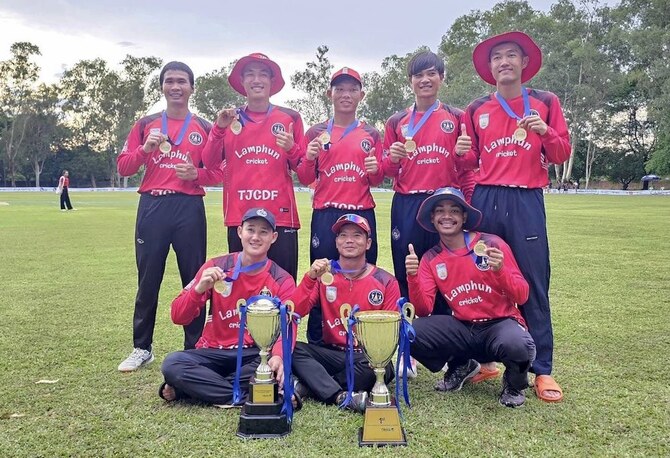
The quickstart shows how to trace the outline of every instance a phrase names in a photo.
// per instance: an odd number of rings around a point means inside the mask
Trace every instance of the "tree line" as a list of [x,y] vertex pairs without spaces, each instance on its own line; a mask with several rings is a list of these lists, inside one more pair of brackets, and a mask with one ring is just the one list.
[[[471,61],[472,49],[485,37],[511,30],[522,30],[532,36],[543,50],[543,68],[527,86],[552,91],[559,96],[569,125],[574,152],[570,160],[551,169],[551,177],[556,183],[580,181],[587,187],[596,178],[618,182],[624,190],[647,173],[670,175],[670,3],[666,0],[623,0],[616,6],[601,5],[597,0],[559,0],[546,12],[534,10],[526,1],[507,0],[487,10],[476,10],[458,18],[446,31],[436,52],[446,60],[447,72],[439,99],[462,108],[475,99],[493,90],[475,74]],[[0,63],[0,185],[53,186],[63,168],[74,169],[76,186],[127,186],[116,172],[116,159],[134,122],[161,98],[157,74],[163,63],[160,58],[127,56],[116,71],[103,59],[83,60],[65,71],[55,85],[38,82],[39,68],[33,61],[41,52],[33,43],[17,42],[10,47],[11,58]],[[382,130],[386,119],[413,102],[405,66],[413,53],[427,47],[421,46],[411,53],[384,57],[380,71],[363,74],[366,96],[359,108],[360,118]],[[334,68],[328,57],[328,45],[318,46],[314,60],[289,77],[292,86],[304,95],[287,103],[301,113],[307,126],[331,117],[332,108],[325,94]],[[243,104],[243,98],[229,87],[227,77],[233,63],[197,77],[192,107],[202,116],[213,121],[219,108]],[[129,184],[137,184],[138,178],[132,177]]]

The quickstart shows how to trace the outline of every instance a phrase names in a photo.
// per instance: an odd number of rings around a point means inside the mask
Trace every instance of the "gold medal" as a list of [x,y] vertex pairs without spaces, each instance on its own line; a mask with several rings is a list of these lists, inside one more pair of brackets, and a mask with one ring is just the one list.
[[413,141],[411,137],[407,137],[404,146],[406,152],[411,153],[416,151],[417,147],[417,145],[415,141]]
[[487,255],[487,246],[484,242],[480,240],[475,245],[473,250],[476,255],[482,257]]
[[236,119],[230,124],[230,128],[233,133],[233,134],[238,135],[241,133],[243,127],[240,121]]
[[518,142],[524,141],[527,137],[527,132],[524,128],[518,127],[514,132],[513,137],[515,141],[520,141]]
[[330,272],[325,272],[321,277],[321,283],[322,283],[327,286],[331,285],[334,281],[334,277],[332,273]]
[[222,294],[226,291],[227,286],[224,281],[218,280],[220,281],[216,281],[213,286],[214,290],[219,293]]
[[161,142],[159,146],[159,148],[162,153],[170,153],[172,148],[172,145],[166,140],[162,142]]
[[331,137],[329,133],[327,132],[322,132],[324,133],[320,134],[319,139],[323,146],[324,145],[330,143],[331,139]]

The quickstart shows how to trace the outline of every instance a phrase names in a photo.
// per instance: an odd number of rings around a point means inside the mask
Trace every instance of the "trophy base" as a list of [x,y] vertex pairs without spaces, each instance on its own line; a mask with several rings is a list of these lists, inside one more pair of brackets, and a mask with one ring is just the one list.
[[237,436],[242,438],[255,439],[284,437],[291,432],[291,426],[287,419],[286,414],[281,414],[282,403],[274,401],[278,398],[277,393],[278,387],[276,381],[270,384],[266,383],[257,383],[253,378],[250,384],[250,398],[243,407],[240,415],[240,419]]
[[385,406],[381,407],[372,405],[369,401],[366,407],[364,425],[363,427],[359,429],[358,438],[360,447],[367,446],[407,446],[406,434],[400,423],[400,419],[399,414],[395,405],[395,400],[392,400],[390,406]]

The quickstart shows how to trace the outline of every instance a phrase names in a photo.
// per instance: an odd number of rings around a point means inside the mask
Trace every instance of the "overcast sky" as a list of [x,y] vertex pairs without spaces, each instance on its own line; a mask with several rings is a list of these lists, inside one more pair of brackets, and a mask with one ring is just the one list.
[[[43,56],[36,61],[42,68],[42,81],[55,82],[64,70],[80,60],[101,57],[116,66],[128,53],[137,56],[158,56],[165,61],[182,60],[191,66],[197,76],[221,67],[242,56],[254,52],[263,52],[280,65],[287,83],[291,74],[304,67],[306,62],[314,59],[317,45],[326,44],[330,49],[328,55],[335,68],[350,66],[362,72],[379,70],[382,59],[392,54],[403,55],[424,44],[435,50],[455,19],[474,10],[487,10],[498,2],[474,0],[464,1],[432,0],[416,1],[382,0],[371,2],[348,0],[332,2],[300,0],[246,0],[240,1],[110,0],[1,0],[0,5],[0,60],[8,59],[10,44],[19,41],[29,41],[39,46]],[[276,104],[296,95],[287,84],[285,89],[272,99]],[[547,11],[554,0],[529,0],[535,9]]]

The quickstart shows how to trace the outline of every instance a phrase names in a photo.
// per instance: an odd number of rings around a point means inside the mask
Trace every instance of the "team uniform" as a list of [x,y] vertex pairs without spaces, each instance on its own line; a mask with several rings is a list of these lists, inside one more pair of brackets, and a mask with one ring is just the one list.
[[[512,387],[520,390],[527,387],[527,372],[534,358],[535,346],[516,304],[525,302],[530,290],[515,261],[510,248],[501,238],[491,234],[475,232],[466,232],[466,247],[452,252],[441,242],[421,257],[418,274],[408,276],[410,299],[419,318],[413,324],[417,336],[411,348],[411,355],[433,372],[440,371],[446,362],[456,367],[466,363],[470,358],[483,361],[502,361],[506,368],[506,378]],[[475,244],[482,239],[487,246],[499,248],[504,254],[504,266],[497,272],[492,270],[487,262],[488,257],[478,257],[472,251]],[[445,298],[453,312],[452,316],[438,315],[429,316],[433,310],[434,299],[437,291]]]
[[[340,307],[344,304],[359,305],[361,311],[372,310],[398,310],[396,303],[400,296],[397,280],[392,275],[375,266],[371,273],[361,278],[349,279],[340,273],[335,273],[333,284],[326,286],[318,279],[312,279],[306,273],[295,294],[296,311],[303,316],[313,307],[321,307],[323,314],[322,318],[323,342],[317,344],[298,342],[293,353],[293,371],[318,399],[327,403],[333,403],[336,395],[347,388],[346,369],[346,337],[347,331],[340,318]],[[375,383],[375,375],[360,348],[356,345],[354,353],[354,391],[369,391]],[[393,371],[390,365],[386,369],[385,379],[387,383],[393,378]]]
[[[161,369],[166,383],[174,388],[178,398],[185,397],[213,404],[229,404],[233,397],[233,386],[235,375],[240,322],[237,310],[237,301],[261,294],[276,297],[284,302],[292,297],[295,291],[295,282],[289,274],[269,259],[262,270],[255,274],[240,273],[238,279],[232,282],[223,282],[227,289],[220,293],[211,289],[199,295],[195,290],[204,270],[210,267],[218,266],[230,276],[241,253],[237,252],[208,260],[200,269],[195,278],[172,303],[171,316],[175,324],[187,325],[205,312],[206,302],[210,300],[210,310],[200,339],[194,349],[172,353],[166,357]],[[260,361],[259,351],[249,333],[245,330],[240,377],[241,387],[246,396],[249,381]],[[282,356],[281,338],[272,347],[271,353]]]
[[[297,275],[298,241],[297,232],[300,226],[292,180],[291,170],[295,170],[301,155],[301,147],[304,135],[302,121],[297,111],[272,105],[270,111],[261,113],[244,111],[251,121],[242,121],[244,125],[240,133],[236,135],[229,126],[224,129],[214,125],[203,153],[203,163],[209,168],[224,167],[223,200],[224,223],[228,230],[229,251],[241,251],[242,246],[236,231],[246,210],[255,207],[263,207],[276,215],[278,238],[268,252],[269,258],[275,261],[295,279]],[[275,135],[281,131],[287,131],[292,123],[295,145],[288,153],[276,144]]]
[[[539,116],[549,126],[544,136],[527,131],[527,138],[521,141],[515,140],[513,134],[517,127],[516,120],[507,114],[493,94],[477,99],[468,106],[464,121],[472,138],[473,149],[460,159],[465,168],[480,168],[471,204],[483,212],[483,219],[478,229],[501,236],[510,246],[524,276],[530,285],[530,297],[521,309],[537,347],[537,357],[532,370],[538,375],[551,374],[553,353],[553,336],[548,296],[550,276],[549,252],[543,194],[543,188],[549,184],[548,169],[550,163],[563,163],[571,154],[570,140],[566,122],[558,98],[553,93],[528,89],[530,112]],[[506,101],[515,114],[524,113],[523,96]]]
[[67,210],[72,210],[73,208],[70,201],[69,194],[69,178],[63,175],[59,179],[58,189],[60,193],[60,206],[61,210],[65,210],[67,206]]
[[[395,114],[386,123],[383,146],[384,154],[382,165],[385,176],[393,177],[395,190],[391,211],[391,245],[395,276],[399,282],[402,296],[407,296],[407,285],[405,265],[405,257],[408,251],[408,244],[412,243],[419,258],[440,240],[437,234],[426,231],[417,224],[415,220],[420,204],[437,189],[448,186],[461,189],[470,175],[457,168],[454,158],[455,146],[459,133],[463,111],[440,102],[428,120],[412,138],[417,144],[416,151],[394,164],[388,154],[390,146],[395,142],[405,143],[408,125],[413,111],[411,107]],[[418,123],[425,114],[417,111],[415,123]]]
[[[118,171],[123,176],[133,176],[144,164],[146,171],[138,191],[140,195],[135,232],[135,248],[138,273],[138,289],[136,298],[133,325],[134,347],[146,350],[151,348],[160,287],[164,273],[166,260],[171,244],[176,254],[182,285],[187,285],[193,278],[204,261],[206,254],[206,220],[203,199],[205,192],[203,186],[220,184],[224,176],[220,169],[197,169],[198,177],[193,181],[180,180],[175,174],[174,166],[192,161],[197,166],[201,161],[201,154],[209,133],[210,123],[194,115],[184,132],[180,145],[173,145],[170,153],[163,153],[159,149],[147,154],[141,147],[152,129],[161,129],[162,121],[161,112],[141,118],[133,127],[117,160]],[[185,334],[184,348],[193,348],[201,334],[205,313],[184,328]],[[170,139],[178,139],[185,121],[167,118],[167,133]]]

